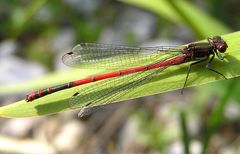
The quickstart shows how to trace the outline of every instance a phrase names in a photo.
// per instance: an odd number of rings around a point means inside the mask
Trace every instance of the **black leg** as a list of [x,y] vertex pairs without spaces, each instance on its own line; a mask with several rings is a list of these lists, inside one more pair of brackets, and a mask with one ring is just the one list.
[[213,40],[209,37],[208,36],[207,40],[209,44],[213,44],[212,43],[211,41]]
[[211,68],[211,64],[215,56],[215,54],[213,53],[211,58],[206,66],[207,70],[208,68],[209,70],[214,72],[220,75],[224,78],[227,79],[223,74]]
[[217,51],[214,51],[214,52],[220,60],[224,60],[224,56],[223,58]]
[[216,45],[213,44],[212,38],[208,37],[207,40],[208,42],[212,47]]
[[187,75],[185,81],[184,85],[181,91],[181,94],[183,94],[183,91],[187,83],[187,82],[189,75],[190,72],[192,68],[192,66],[207,60],[208,58],[207,56],[206,58],[193,63],[191,63],[188,69]]

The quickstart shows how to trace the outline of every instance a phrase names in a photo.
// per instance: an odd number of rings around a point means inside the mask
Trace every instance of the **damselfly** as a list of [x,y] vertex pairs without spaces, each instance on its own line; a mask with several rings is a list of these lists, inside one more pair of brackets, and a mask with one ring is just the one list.
[[[207,60],[211,57],[206,66],[206,68],[220,75],[226,79],[226,77],[221,73],[211,68],[211,64],[216,54],[216,56],[221,60],[225,59],[218,53],[224,53],[228,47],[226,42],[219,36],[215,36],[212,38],[208,38],[207,41],[198,43],[192,43],[185,46],[175,47],[130,47],[117,45],[86,43],[80,44],[73,48],[71,52],[65,54],[62,58],[64,64],[75,67],[88,68],[103,68],[109,70],[115,69],[119,70],[74,81],[61,85],[39,90],[31,93],[26,96],[26,101],[30,102],[42,97],[53,93],[59,91],[78,86],[94,82],[99,82],[95,84],[82,89],[74,94],[69,103],[71,108],[76,108],[84,106],[89,107],[107,104],[116,101],[131,90],[145,83],[158,74],[170,66],[175,65],[179,65],[187,62],[194,61],[190,65],[186,75],[186,77],[183,88],[186,86],[189,74],[193,65],[200,63]],[[100,87],[105,87],[105,89],[96,91]],[[83,102],[85,103],[80,105],[79,102]]]

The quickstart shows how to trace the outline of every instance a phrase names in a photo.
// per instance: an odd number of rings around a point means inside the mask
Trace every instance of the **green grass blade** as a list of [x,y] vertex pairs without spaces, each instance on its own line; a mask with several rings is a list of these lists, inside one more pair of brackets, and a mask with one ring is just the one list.
[[[66,90],[61,91],[44,97],[28,103],[24,101],[20,101],[0,108],[0,116],[5,117],[27,117],[58,113],[63,111],[70,110],[68,104],[69,100],[76,91],[81,91],[84,87],[89,86],[97,83],[93,83],[88,85],[80,86]],[[188,63],[177,66],[173,66],[167,69],[159,75],[155,77],[147,83],[133,90],[134,91],[116,101],[120,101],[146,96],[164,92],[182,88],[186,75],[189,64]],[[227,41],[229,47],[225,55],[226,57],[224,61],[221,61],[216,58],[214,60],[212,67],[222,73],[228,78],[236,77],[240,75],[240,71],[239,67],[240,63],[240,32],[237,32],[225,35],[222,35],[223,39]],[[194,66],[192,71],[190,74],[187,86],[191,87],[208,83],[223,79],[222,77],[204,68],[206,64],[201,64],[197,66]],[[79,77],[80,78],[91,75],[96,74],[96,71],[89,73],[78,70],[78,71],[82,73]],[[72,79],[70,74],[64,76],[64,81],[71,81]],[[56,76],[54,83],[63,79],[61,76]],[[43,80],[45,84],[51,84],[51,82],[47,80]],[[23,86],[22,90],[28,88]],[[98,91],[98,89],[95,90]]]
[[190,154],[189,149],[190,145],[189,147],[190,143],[189,132],[187,126],[187,119],[186,114],[183,110],[180,114],[181,129],[182,135],[182,141],[184,145],[184,153],[186,154]]
[[203,139],[202,145],[203,149],[202,150],[202,154],[208,153],[207,151],[209,146],[208,145],[210,141],[211,137],[216,131],[217,127],[218,129],[223,119],[224,110],[232,95],[232,89],[234,89],[237,84],[236,85],[236,80],[231,80],[230,84],[227,86],[225,91],[226,91],[222,97],[220,101],[216,106],[210,117],[208,121],[207,131]]
[[169,20],[178,24],[183,24],[187,26],[192,29],[195,34],[201,38],[205,38],[209,36],[218,35],[223,34],[231,32],[230,31],[227,27],[209,15],[200,10],[199,8],[189,2],[185,0],[147,0],[149,1],[143,0],[118,0],[135,6],[137,6],[153,12],[159,15],[164,17]]
[[27,23],[40,9],[47,1],[48,0],[42,0],[40,1],[32,1],[28,6],[23,9],[18,8],[13,11],[11,25],[13,29],[12,31],[15,33],[11,34],[15,37],[17,37],[21,34],[24,29],[26,29],[28,24]]

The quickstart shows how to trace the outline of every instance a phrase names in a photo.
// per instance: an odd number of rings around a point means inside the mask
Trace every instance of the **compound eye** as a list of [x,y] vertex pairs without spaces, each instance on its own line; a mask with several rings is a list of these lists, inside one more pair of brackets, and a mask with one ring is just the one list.
[[226,51],[226,47],[227,48],[225,44],[220,45],[218,47],[218,51],[222,53]]

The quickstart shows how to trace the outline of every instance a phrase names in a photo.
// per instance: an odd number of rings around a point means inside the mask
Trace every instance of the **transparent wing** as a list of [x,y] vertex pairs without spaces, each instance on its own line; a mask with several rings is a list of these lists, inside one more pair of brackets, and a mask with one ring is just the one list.
[[63,63],[67,65],[73,67],[88,68],[119,69],[135,67],[141,65],[146,65],[150,64],[158,59],[162,56],[170,55],[175,56],[181,54],[182,47],[162,47],[164,46],[158,47],[130,47],[118,45],[105,44],[89,43],[83,43],[79,44],[72,49],[72,51],[64,55],[62,58]]
[[[152,70],[131,74],[118,77],[106,80],[100,81],[98,83],[94,83],[94,85],[89,85],[89,86],[74,94],[72,98],[70,99],[69,104],[72,109],[81,108],[88,111],[89,113],[91,107],[93,107],[107,104],[112,103],[117,101],[132,90],[139,86],[143,85],[153,77],[158,74],[162,71],[168,67],[161,67],[163,68],[159,68]],[[85,115],[81,111],[81,117]]]

